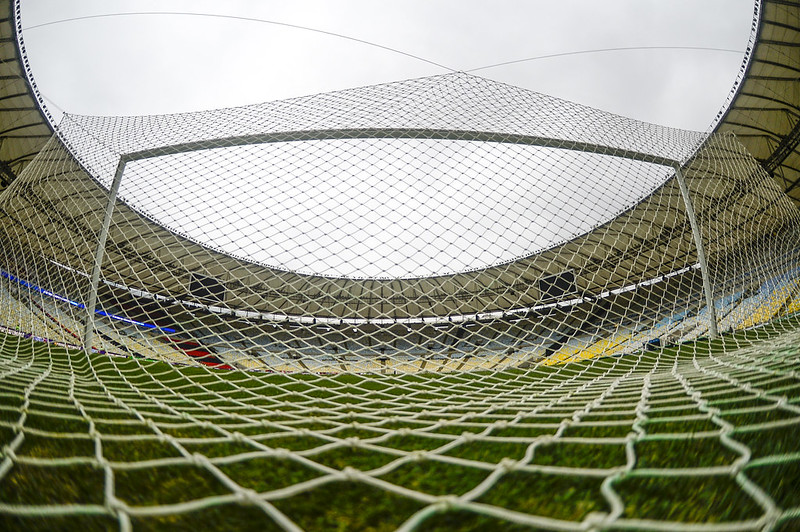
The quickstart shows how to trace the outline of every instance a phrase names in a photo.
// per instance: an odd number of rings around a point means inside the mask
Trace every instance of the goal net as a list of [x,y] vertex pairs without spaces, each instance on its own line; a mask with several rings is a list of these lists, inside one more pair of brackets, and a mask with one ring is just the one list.
[[0,518],[13,527],[89,524],[100,528],[212,524],[222,527],[462,529],[525,526],[546,528],[757,529],[788,523],[800,514],[792,483],[800,477],[799,448],[789,435],[800,427],[797,368],[800,300],[800,212],[732,135],[702,134],[643,123],[461,72],[233,109],[143,117],[65,116],[56,134],[16,181],[0,194],[0,443]]

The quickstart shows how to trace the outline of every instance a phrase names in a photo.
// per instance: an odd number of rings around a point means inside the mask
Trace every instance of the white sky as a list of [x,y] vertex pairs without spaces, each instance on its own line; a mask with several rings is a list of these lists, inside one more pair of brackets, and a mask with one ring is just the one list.
[[[475,72],[481,76],[645,121],[683,129],[706,130],[726,100],[738,73],[751,31],[753,0],[490,0],[328,1],[82,0],[22,0],[23,33],[34,77],[53,114],[122,115],[162,114],[242,105],[450,72],[447,68],[465,71],[534,57],[611,48],[651,47],[646,49],[566,55],[521,62]],[[307,186],[323,176],[306,174],[301,160],[286,180],[274,183],[274,168],[265,171],[261,189],[246,191],[247,178],[219,169],[215,177],[206,174],[188,177],[204,184],[193,197],[191,182],[177,186],[180,175],[145,177],[128,174],[127,198],[172,228],[227,252],[283,268],[327,275],[394,277],[449,273],[511,259],[580,233],[611,216],[658,185],[658,179],[636,170],[640,190],[618,188],[632,180],[619,170],[596,171],[573,191],[562,183],[576,183],[580,165],[562,175],[548,174],[519,155],[518,171],[508,178],[474,160],[455,161],[434,180],[439,188],[423,194],[413,188],[423,182],[418,168],[404,175],[342,172],[323,179],[353,204],[349,209],[339,196],[323,197],[324,186]],[[450,177],[468,175],[461,162],[480,169],[473,181],[444,186]],[[396,177],[402,185],[359,189],[358,183],[388,183]],[[652,47],[697,47],[740,51],[656,49]],[[453,200],[463,190],[477,206]],[[581,219],[566,206],[581,200]],[[286,25],[300,26],[351,37],[347,39]],[[95,17],[120,13],[141,13],[129,16]],[[415,192],[401,202],[405,190]]]
[[[36,25],[75,17],[128,12],[188,12],[263,19],[337,33],[392,48],[462,71],[503,62],[565,52],[622,47],[687,46],[744,50],[749,36],[753,9],[753,0],[417,0],[386,2],[371,0],[301,0],[283,1],[249,0],[70,0],[22,0],[24,38],[35,78],[44,95],[65,111],[81,114],[129,115],[189,111],[240,105],[442,73],[446,70],[400,54],[337,37],[261,22],[198,16],[146,15],[81,20],[31,28]],[[634,50],[555,57],[479,71],[479,75],[646,121],[688,129],[705,130],[723,104],[742,62],[742,54],[691,50]]]

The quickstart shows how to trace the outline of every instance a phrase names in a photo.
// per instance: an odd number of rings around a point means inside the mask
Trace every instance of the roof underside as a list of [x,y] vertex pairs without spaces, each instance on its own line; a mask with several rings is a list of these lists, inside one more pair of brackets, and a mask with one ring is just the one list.
[[12,182],[38,153],[53,133],[50,124],[37,100],[37,94],[30,84],[26,75],[26,61],[17,38],[17,30],[20,24],[18,10],[12,0],[2,0],[3,5],[0,9],[0,16],[5,15],[0,21],[0,191]]
[[750,152],[775,179],[796,205],[800,205],[800,112],[800,3],[795,1],[767,0],[761,4],[756,40],[749,63],[743,67],[746,71],[730,106],[717,127],[717,131],[734,133]]

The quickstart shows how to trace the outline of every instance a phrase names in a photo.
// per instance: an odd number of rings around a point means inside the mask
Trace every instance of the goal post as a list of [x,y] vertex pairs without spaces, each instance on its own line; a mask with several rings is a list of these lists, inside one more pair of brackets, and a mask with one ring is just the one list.
[[701,234],[692,203],[689,190],[684,179],[680,165],[676,163],[673,167],[675,171],[675,176],[680,188],[686,211],[686,215],[691,225],[692,233],[697,251],[697,255],[703,280],[703,288],[708,315],[709,335],[712,340],[718,337],[716,310],[714,306],[713,294],[708,267]]
[[697,251],[697,255],[702,276],[706,306],[708,312],[709,336],[713,339],[717,337],[717,325],[711,285],[700,230],[695,216],[689,191],[682,174],[680,161],[668,159],[654,154],[596,144],[544,137],[462,130],[391,129],[363,129],[315,130],[249,135],[214,139],[160,146],[137,152],[121,155],[108,194],[108,202],[98,240],[88,297],[86,324],[84,336],[84,349],[90,352],[93,331],[100,271],[108,232],[121,181],[128,163],[145,159],[217,148],[221,146],[245,146],[268,143],[299,142],[351,139],[414,139],[451,140],[513,144],[599,154],[671,167],[675,172],[675,178],[679,185]]

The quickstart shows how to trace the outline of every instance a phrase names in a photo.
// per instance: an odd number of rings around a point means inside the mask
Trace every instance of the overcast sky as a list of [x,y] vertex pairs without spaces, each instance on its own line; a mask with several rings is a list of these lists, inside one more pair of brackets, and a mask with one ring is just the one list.
[[[753,0],[491,0],[419,0],[380,2],[373,0],[214,1],[198,0],[22,0],[24,38],[35,78],[43,94],[64,111],[81,114],[125,115],[176,112],[235,106],[447,72],[446,68],[376,46],[303,29],[243,19],[171,14],[150,14],[77,20],[40,26],[55,21],[102,14],[145,12],[187,12],[249,18],[307,27],[370,42],[457,70],[471,70],[499,63],[568,52],[626,47],[703,47],[745,51],[753,15]],[[743,53],[695,50],[657,50],[649,49],[560,56],[476,71],[479,75],[647,121],[688,129],[705,130],[725,101],[742,63]]]
[[[123,115],[158,114],[237,106],[456,71],[472,71],[485,77],[642,120],[685,129],[706,130],[726,100],[741,67],[752,26],[753,0],[439,0],[386,1],[366,0],[233,1],[23,0],[23,33],[33,73],[54,114]],[[232,254],[287,269],[334,276],[377,277],[433,275],[486,266],[528,254],[581,233],[639,200],[665,178],[639,169],[606,168],[585,174],[586,156],[573,155],[574,164],[555,164],[551,158],[564,155],[527,148],[518,153],[494,144],[478,159],[459,155],[424,173],[419,163],[431,144],[361,142],[329,160],[356,160],[356,164],[325,174],[302,157],[288,170],[275,167],[282,157],[248,156],[260,164],[235,166],[215,154],[206,162],[201,154],[155,161],[165,166],[139,174],[126,172],[122,195],[174,230]],[[359,167],[358,161],[392,161],[401,148],[416,149],[413,165],[397,163],[404,171],[376,171],[374,166]],[[446,142],[433,143],[438,150],[456,149]],[[286,153],[309,146],[281,146]],[[314,149],[339,149],[330,143]],[[226,163],[213,170],[214,160]],[[358,159],[369,151],[373,159]]]

